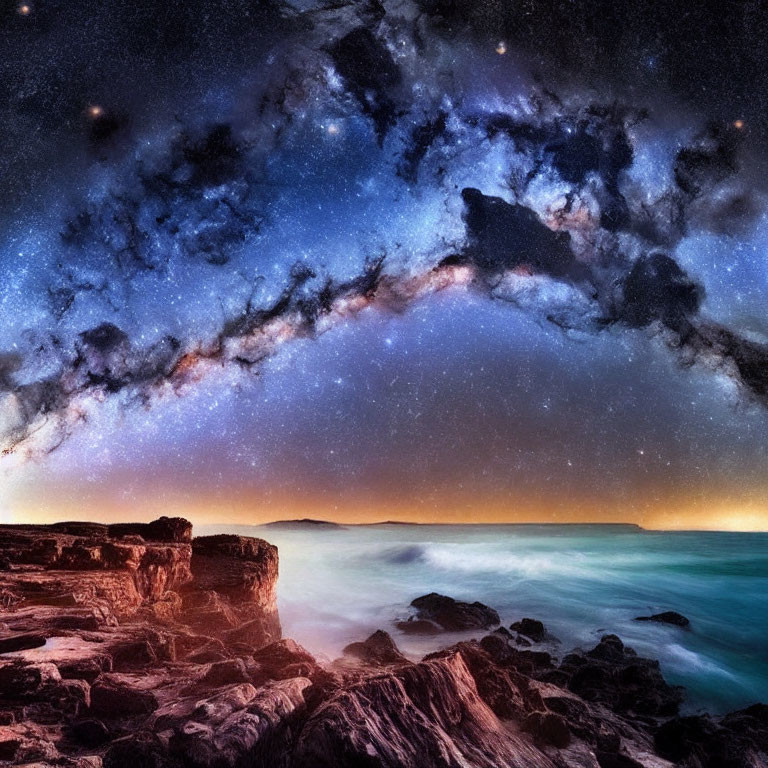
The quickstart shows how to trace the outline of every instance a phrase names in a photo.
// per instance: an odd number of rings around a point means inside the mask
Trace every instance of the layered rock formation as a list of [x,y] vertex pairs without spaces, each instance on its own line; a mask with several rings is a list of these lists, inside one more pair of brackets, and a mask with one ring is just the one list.
[[[616,636],[606,634],[592,650],[570,652],[559,661],[537,643],[550,637],[542,623],[530,618],[436,652],[417,662],[406,658],[383,630],[345,648],[345,658],[324,666],[291,639],[281,639],[276,604],[277,550],[264,541],[234,536],[192,538],[188,522],[163,518],[150,524],[110,526],[70,523],[44,527],[0,527],[0,760],[1,764],[89,768],[551,768],[764,768],[768,763],[768,707],[757,705],[721,718],[679,716],[682,691],[665,683],[656,661],[640,658]],[[446,624],[491,627],[499,620],[493,609],[431,594],[418,602],[422,620],[444,630]]]
[[47,761],[53,764],[97,765],[108,752],[103,745],[113,742],[126,750],[123,735],[149,723],[161,707],[176,706],[188,694],[202,707],[206,692],[215,694],[225,684],[249,685],[244,694],[249,701],[256,664],[231,661],[237,652],[246,658],[281,637],[276,604],[277,548],[261,540],[232,536],[192,537],[192,526],[186,520],[163,518],[148,524],[103,525],[86,523],[63,523],[50,526],[1,526],[0,536],[0,760],[19,762]]

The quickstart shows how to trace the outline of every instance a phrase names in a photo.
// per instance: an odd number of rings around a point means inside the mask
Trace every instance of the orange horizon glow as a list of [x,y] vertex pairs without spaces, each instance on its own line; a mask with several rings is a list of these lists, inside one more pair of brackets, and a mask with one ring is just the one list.
[[540,500],[471,497],[400,499],[385,501],[374,498],[362,499],[350,494],[343,499],[315,498],[290,498],[276,494],[260,497],[248,494],[226,498],[199,495],[193,500],[179,492],[166,491],[152,500],[106,499],[100,503],[80,500],[74,495],[60,495],[56,503],[47,498],[18,505],[13,509],[0,509],[0,522],[13,524],[30,523],[47,524],[68,520],[104,522],[131,521],[148,521],[163,515],[184,517],[197,526],[210,525],[254,526],[277,521],[307,518],[347,525],[372,524],[387,521],[424,524],[635,524],[646,530],[677,531],[768,532],[768,502],[764,499],[670,499],[632,506],[600,503],[595,499],[548,499],[545,504]]

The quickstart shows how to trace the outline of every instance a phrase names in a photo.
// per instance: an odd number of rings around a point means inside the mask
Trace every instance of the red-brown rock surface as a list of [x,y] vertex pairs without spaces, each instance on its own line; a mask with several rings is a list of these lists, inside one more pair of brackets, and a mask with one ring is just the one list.
[[242,666],[238,682],[253,674],[264,680],[258,664],[231,658],[237,653],[251,654],[281,637],[276,605],[277,549],[263,541],[241,537],[204,537],[193,542],[190,523],[180,518],[162,518],[147,524],[62,523],[49,526],[0,526],[0,729],[0,761],[80,764],[84,758],[100,765],[106,744],[117,741],[116,753],[131,749],[120,737],[155,717],[155,711],[194,697],[194,708],[205,707],[206,697],[222,697],[221,689],[234,683],[236,671],[211,662]]
[[262,540],[231,535],[197,537],[192,544],[191,568],[193,577],[182,593],[185,621],[198,630],[213,630],[224,635],[230,643],[241,642],[258,648],[279,639],[281,631],[276,604],[276,587],[278,575],[278,549]]

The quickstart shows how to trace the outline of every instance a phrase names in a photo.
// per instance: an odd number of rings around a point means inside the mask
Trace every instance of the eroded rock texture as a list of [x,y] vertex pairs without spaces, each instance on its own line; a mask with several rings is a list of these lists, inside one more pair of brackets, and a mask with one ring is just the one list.
[[[241,734],[234,727],[209,742],[208,754],[232,755],[227,738],[244,747],[270,731],[265,724],[296,706],[307,683],[286,683],[284,691],[265,689],[268,679],[252,655],[281,639],[276,602],[277,548],[261,540],[233,536],[192,538],[192,525],[180,518],[162,518],[147,524],[62,523],[50,526],[1,526],[0,535],[0,760],[12,763],[44,762],[66,765],[127,765],[144,760],[169,760],[191,748],[183,733],[205,725],[195,739],[196,761],[213,765],[203,746],[204,734],[239,709],[259,707],[259,726]],[[171,716],[181,711],[175,739],[161,737],[153,724]]]

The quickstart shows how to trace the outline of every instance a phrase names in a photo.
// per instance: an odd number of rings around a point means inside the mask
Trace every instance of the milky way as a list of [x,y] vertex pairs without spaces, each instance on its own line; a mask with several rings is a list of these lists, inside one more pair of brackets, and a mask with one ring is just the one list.
[[[148,498],[246,495],[249,505],[282,506],[314,497],[320,511],[371,502],[438,516],[452,504],[471,518],[484,503],[514,519],[516,507],[564,509],[563,500],[609,510],[683,505],[732,502],[765,510],[768,409],[767,278],[763,139],[754,108],[763,94],[707,87],[688,50],[695,33],[667,31],[608,57],[597,70],[585,50],[613,34],[583,6],[574,7],[573,35],[551,40],[534,10],[525,21],[496,3],[379,2],[329,6],[261,4],[162,6],[147,2],[133,9],[42,4],[3,16],[4,116],[0,377],[0,431],[9,511],[48,507],[34,493],[51,479],[90,507],[116,497],[143,510]],[[661,16],[623,20],[622,35],[665,23]],[[755,64],[748,56],[726,65],[739,83]]]

